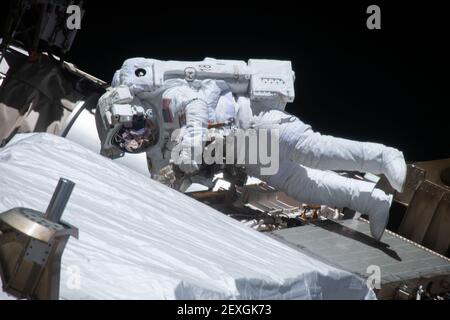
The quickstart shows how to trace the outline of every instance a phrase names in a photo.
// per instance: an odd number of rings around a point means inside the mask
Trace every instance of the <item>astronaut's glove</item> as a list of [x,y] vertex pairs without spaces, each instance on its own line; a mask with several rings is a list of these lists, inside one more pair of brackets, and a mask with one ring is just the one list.
[[191,163],[182,163],[179,165],[179,169],[186,174],[191,175],[192,175],[196,174],[199,170],[200,169],[198,164],[193,160],[192,159]]
[[200,165],[194,159],[193,160],[189,154],[190,153],[184,152],[182,151],[179,156],[179,157],[175,162],[174,159],[169,160],[171,164],[175,169],[175,171],[181,173],[189,175],[193,175],[197,173],[200,169]]

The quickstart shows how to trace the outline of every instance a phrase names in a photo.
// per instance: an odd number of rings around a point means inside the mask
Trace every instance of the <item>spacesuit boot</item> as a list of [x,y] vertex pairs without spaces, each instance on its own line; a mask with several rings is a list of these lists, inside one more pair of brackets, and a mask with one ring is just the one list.
[[394,189],[401,192],[405,183],[407,167],[402,152],[396,149],[377,143],[361,142],[324,135],[313,131],[310,126],[304,123],[296,117],[279,110],[273,110],[259,114],[255,119],[255,123],[278,123],[278,127],[280,131],[280,158],[288,158],[293,161],[308,167],[323,170],[343,170],[365,172],[369,172],[375,174],[384,174]]
[[407,168],[403,154],[403,153],[396,149],[391,147],[385,147],[382,154],[383,160],[382,173],[386,176],[390,183],[393,188],[399,192],[402,192],[405,184],[407,173]]
[[260,174],[260,169],[257,165],[247,166],[247,172],[251,175],[256,176],[276,188],[283,191],[288,195],[303,203],[321,205],[327,205],[333,207],[342,208],[346,207],[367,215],[369,216],[371,234],[376,240],[380,239],[386,227],[389,216],[389,211],[392,200],[392,195],[385,194],[382,190],[376,189],[374,183],[344,177],[332,171],[325,171],[309,168],[288,160],[281,162],[278,172],[274,175],[270,175],[264,176]]
[[361,197],[356,201],[361,201],[361,209],[365,204],[366,208],[363,212],[369,216],[370,226],[370,230],[372,235],[376,240],[380,240],[388,223],[390,207],[393,199],[393,195],[388,195],[381,190],[376,188],[375,187],[370,195],[371,196]]

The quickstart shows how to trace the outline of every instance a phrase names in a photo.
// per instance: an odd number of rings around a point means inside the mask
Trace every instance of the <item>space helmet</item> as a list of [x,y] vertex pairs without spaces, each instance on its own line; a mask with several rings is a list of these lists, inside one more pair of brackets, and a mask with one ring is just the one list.
[[131,153],[137,153],[144,152],[149,148],[157,144],[159,139],[159,126],[157,118],[154,114],[152,109],[147,109],[145,113],[137,114],[133,115],[131,121],[123,125],[118,129],[113,137],[112,143],[124,152]]

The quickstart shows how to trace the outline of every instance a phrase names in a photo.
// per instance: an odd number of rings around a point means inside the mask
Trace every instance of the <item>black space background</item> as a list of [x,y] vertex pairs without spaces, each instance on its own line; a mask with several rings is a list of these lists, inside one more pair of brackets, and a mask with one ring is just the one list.
[[[357,1],[312,2],[300,1],[241,2],[213,1],[206,2],[144,1],[108,1],[86,0],[86,13],[68,60],[74,63],[83,70],[109,82],[114,72],[126,58],[140,56],[164,59],[196,60],[208,57],[232,59],[267,58],[292,60],[296,75],[296,101],[286,109],[322,133],[353,139],[380,142],[394,146],[404,151],[407,161],[429,160],[450,157],[450,143],[449,48],[450,13],[443,5],[444,1],[401,2]],[[366,7],[375,3],[381,7],[382,30],[367,30],[366,25]],[[3,25],[7,1],[2,0],[0,21]]]

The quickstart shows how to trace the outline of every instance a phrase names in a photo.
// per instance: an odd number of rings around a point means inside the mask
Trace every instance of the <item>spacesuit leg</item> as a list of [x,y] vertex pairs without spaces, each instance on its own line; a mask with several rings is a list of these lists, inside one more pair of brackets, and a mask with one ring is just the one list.
[[365,172],[369,172],[375,174],[385,174],[391,185],[397,190],[401,192],[406,178],[406,164],[403,155],[399,150],[377,143],[361,142],[324,135],[313,131],[310,126],[305,124],[296,117],[282,111],[275,110],[262,113],[253,120],[257,123],[267,123],[280,122],[279,126],[280,132],[280,157],[289,159],[308,167],[325,170],[344,170]]
[[346,207],[367,215],[369,216],[371,233],[375,239],[379,240],[381,237],[387,224],[389,216],[389,211],[392,201],[392,195],[387,195],[381,189],[376,189],[374,183],[354,179],[346,178],[332,171],[325,171],[309,168],[288,160],[280,162],[280,166],[277,174],[264,176],[260,175],[260,168],[255,165],[247,167],[247,172],[251,175],[259,178],[276,188],[283,191],[288,195],[303,203],[319,205],[327,205],[333,207],[342,208]]

